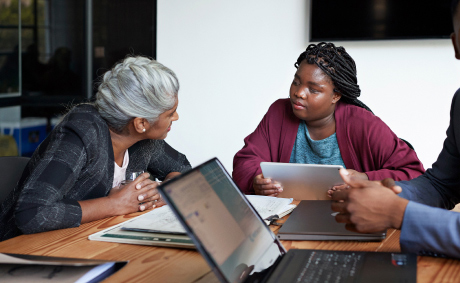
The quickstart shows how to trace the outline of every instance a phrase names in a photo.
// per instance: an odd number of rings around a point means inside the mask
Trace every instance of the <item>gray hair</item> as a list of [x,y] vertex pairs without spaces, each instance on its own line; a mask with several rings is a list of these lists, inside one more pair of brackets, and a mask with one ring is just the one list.
[[108,124],[110,129],[117,133],[122,133],[128,124],[132,119],[137,117],[144,118],[150,123],[154,123],[160,114],[173,108],[178,97],[179,86],[179,82],[174,72],[155,60],[140,56],[135,57],[127,57],[121,62],[116,64],[112,70],[106,72],[103,76],[96,95],[96,100],[94,104],[101,116]]

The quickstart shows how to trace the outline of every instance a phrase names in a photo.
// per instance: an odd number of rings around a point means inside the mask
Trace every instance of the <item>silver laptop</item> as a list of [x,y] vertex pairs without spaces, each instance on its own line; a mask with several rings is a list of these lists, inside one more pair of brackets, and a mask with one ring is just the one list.
[[163,183],[158,187],[165,200],[171,207],[197,248],[221,282],[387,282],[416,282],[416,254],[309,250],[291,250],[287,252],[269,228],[240,191],[220,162],[215,158],[167,182]]
[[345,225],[342,223],[337,223],[335,220],[336,213],[331,210],[331,200],[303,200],[294,210],[278,232],[277,236],[281,240],[346,240],[369,241],[378,241],[383,240],[386,236],[386,230],[378,233],[370,233],[366,234],[349,231],[345,229]]
[[326,200],[330,199],[327,194],[327,191],[335,185],[340,185],[344,183],[339,173],[340,168],[344,168],[339,165],[303,164],[291,163],[265,162],[261,162],[260,164],[262,172],[265,178],[270,178],[283,186],[283,191],[277,197],[293,198],[299,200]]

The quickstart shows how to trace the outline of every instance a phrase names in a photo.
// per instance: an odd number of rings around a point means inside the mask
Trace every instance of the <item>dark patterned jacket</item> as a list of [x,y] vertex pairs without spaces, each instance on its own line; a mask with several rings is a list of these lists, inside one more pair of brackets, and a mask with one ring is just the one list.
[[[108,125],[91,104],[83,104],[73,108],[56,127],[35,151],[22,176],[17,186],[8,196],[0,206],[0,240],[5,240],[23,233],[27,234],[79,226],[81,221],[82,211],[78,201],[104,197],[111,191],[114,175],[114,157],[111,139]],[[171,172],[183,172],[191,168],[189,163],[185,156],[175,150],[162,140],[141,140],[128,149],[130,161],[126,173],[142,170],[147,171],[155,178],[162,180]]]

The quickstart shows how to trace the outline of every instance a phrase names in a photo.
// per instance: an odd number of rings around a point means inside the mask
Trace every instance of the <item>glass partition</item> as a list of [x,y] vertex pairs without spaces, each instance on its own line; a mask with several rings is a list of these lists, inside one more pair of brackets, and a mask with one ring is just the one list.
[[14,0],[8,1],[4,0],[0,0],[0,97],[20,96],[20,58],[19,54],[20,44],[20,40],[19,36],[20,30],[20,8],[18,0]]
[[[30,156],[43,139],[47,136],[59,119],[64,114],[74,105],[91,100],[97,88],[95,84],[99,76],[112,67],[114,63],[130,55],[146,55],[154,58],[156,54],[156,0],[150,0],[7,0],[0,0],[0,129],[11,128],[12,122],[21,134],[14,135],[8,131],[0,131],[0,137],[6,135],[13,137],[16,143],[18,155]],[[0,156],[5,155],[0,149]]]

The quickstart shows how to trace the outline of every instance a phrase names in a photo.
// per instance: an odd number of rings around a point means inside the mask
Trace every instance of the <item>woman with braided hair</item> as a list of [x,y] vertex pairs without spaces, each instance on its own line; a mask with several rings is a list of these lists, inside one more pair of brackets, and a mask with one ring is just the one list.
[[[144,57],[128,57],[104,74],[96,95],[95,102],[78,105],[71,109],[34,153],[17,186],[0,206],[0,240],[4,240],[23,233],[27,234],[78,226],[83,223],[115,215],[123,215],[164,205],[156,189],[157,182],[150,180],[157,178],[164,181],[189,169],[190,165],[186,157],[169,146],[164,140],[171,128],[172,122],[179,120],[177,112],[179,83],[175,73],[157,61]],[[132,182],[120,188],[119,183],[132,172],[146,171]]]
[[379,180],[390,177],[396,180],[409,180],[422,174],[424,169],[415,152],[405,142],[401,140],[363,103],[357,99],[360,95],[355,62],[343,47],[336,47],[333,43],[312,44],[300,55],[295,64],[297,70],[290,88],[289,99],[280,99],[273,103],[255,131],[245,138],[245,146],[234,156],[233,169],[233,178],[244,193],[277,196],[283,189],[276,181],[264,177],[260,168],[260,162],[274,162],[343,165],[351,174],[367,180]]

